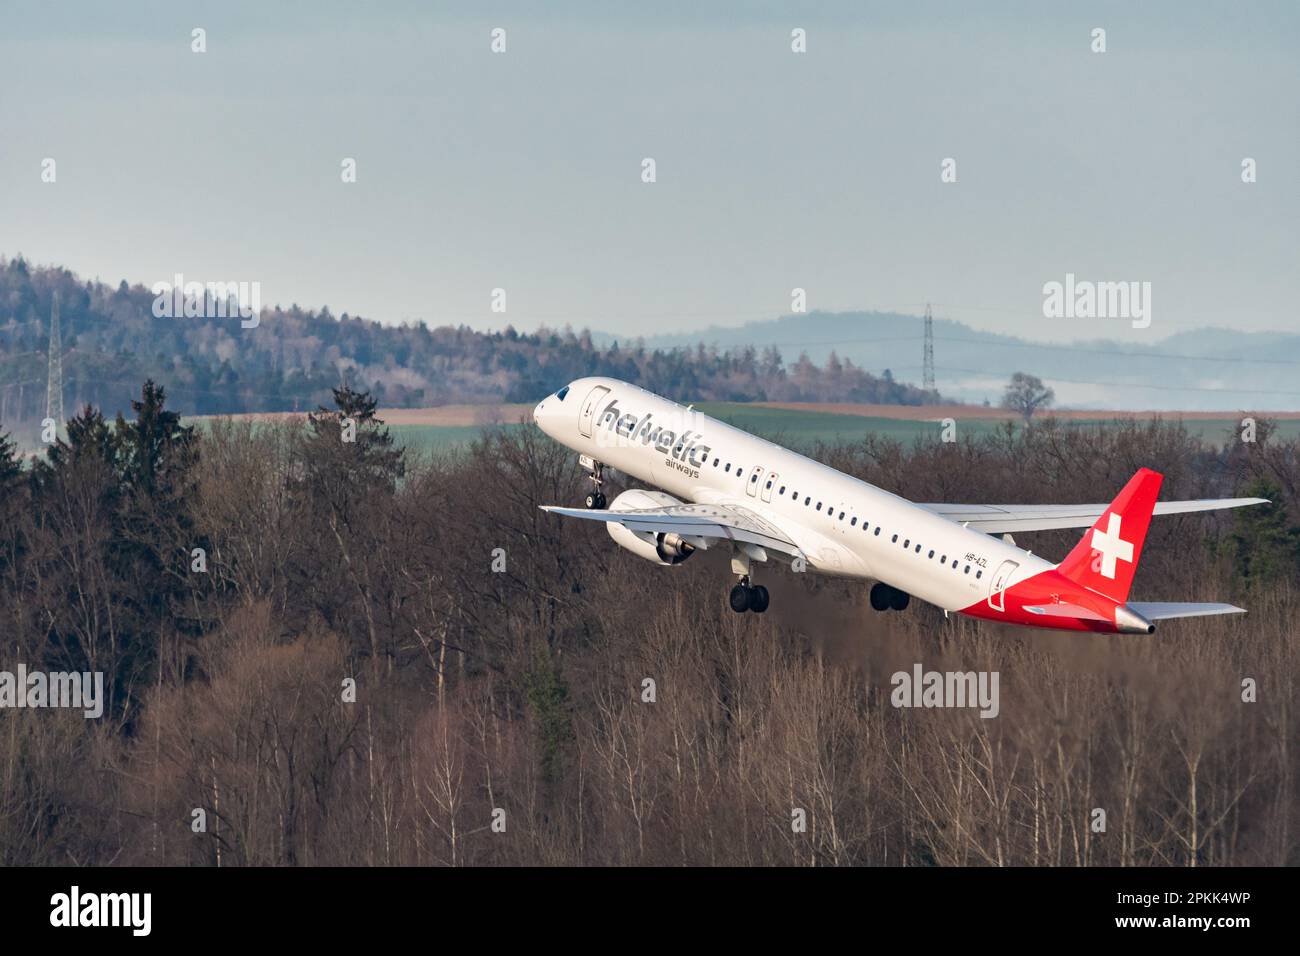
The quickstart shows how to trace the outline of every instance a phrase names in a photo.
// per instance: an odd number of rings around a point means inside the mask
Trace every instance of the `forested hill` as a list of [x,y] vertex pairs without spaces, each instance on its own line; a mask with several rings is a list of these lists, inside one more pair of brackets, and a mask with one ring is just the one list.
[[59,296],[66,416],[88,402],[110,414],[125,408],[149,377],[163,385],[173,407],[186,414],[308,409],[330,402],[330,389],[342,383],[371,391],[382,407],[416,407],[452,403],[532,402],[576,377],[592,374],[616,376],[678,400],[849,401],[920,405],[928,395],[916,387],[895,382],[887,370],[876,376],[833,355],[820,367],[803,356],[787,367],[778,350],[740,347],[725,351],[702,347],[650,350],[632,345],[597,347],[588,332],[558,331],[480,333],[467,327],[387,326],[371,320],[290,306],[264,308],[256,328],[243,329],[239,318],[157,318],[153,310],[155,296],[147,286],[83,281],[66,269],[35,266],[20,258],[0,262],[0,422],[36,421],[44,416],[50,315],[55,290]]

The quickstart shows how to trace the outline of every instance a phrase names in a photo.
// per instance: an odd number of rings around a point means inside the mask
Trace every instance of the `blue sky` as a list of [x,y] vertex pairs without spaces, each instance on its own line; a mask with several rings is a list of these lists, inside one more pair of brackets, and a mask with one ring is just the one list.
[[[1189,328],[1298,329],[1300,10],[1294,3],[1116,4],[626,4],[4,3],[0,50],[0,251],[114,282],[171,279],[260,281],[263,303],[322,305],[387,321],[465,322],[479,328],[574,324],[625,335],[741,323],[789,312],[791,288],[806,288],[810,309],[934,310],[978,327],[1052,341],[1105,336],[1149,342]],[[1069,272],[1086,279],[1151,281],[1153,322],[1144,330],[1119,321],[1043,318],[1041,285]],[[190,53],[191,28],[206,28],[208,53]],[[490,53],[489,30],[507,29],[507,53]],[[792,28],[808,30],[808,53],[790,52]],[[957,183],[938,181],[942,158],[957,160]],[[340,182],[342,158],[358,160],[358,182]],[[1240,162],[1256,158],[1259,182],[1242,184]],[[494,287],[507,290],[506,316],[489,311]],[[1090,51],[1092,28],[1107,29],[1107,53]],[[57,183],[40,182],[42,158],[57,160]],[[656,159],[658,182],[641,183],[642,158]]]

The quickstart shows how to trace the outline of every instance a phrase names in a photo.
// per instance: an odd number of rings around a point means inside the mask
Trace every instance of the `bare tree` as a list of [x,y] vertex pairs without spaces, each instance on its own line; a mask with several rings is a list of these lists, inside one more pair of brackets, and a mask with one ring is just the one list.
[[[0,529],[0,648],[8,659],[118,674],[132,720],[0,711],[0,864],[401,865],[1188,865],[1293,864],[1300,859],[1296,688],[1300,686],[1300,557],[1294,549],[1300,443],[1267,434],[1258,448],[1214,447],[1173,423],[1117,422],[1104,428],[1011,427],[949,443],[867,440],[813,450],[816,457],[883,488],[928,500],[1094,500],[1099,487],[1119,487],[1139,464],[1162,470],[1170,497],[1226,497],[1267,478],[1277,512],[1262,535],[1239,514],[1153,523],[1141,574],[1189,598],[1248,591],[1249,618],[1183,621],[1175,641],[1013,634],[916,603],[903,614],[869,615],[860,585],[762,568],[775,600],[769,615],[733,615],[726,607],[727,554],[717,548],[675,568],[656,568],[614,547],[599,526],[553,520],[536,505],[577,500],[583,478],[570,453],[531,430],[487,429],[470,448],[396,465],[379,444],[368,453],[338,439],[335,420],[252,427],[221,422],[199,435],[200,478],[181,504],[207,554],[207,573],[168,573],[193,633],[180,635],[171,616],[140,617],[153,579],[133,583],[116,561],[125,496],[109,425],[91,419],[51,468],[0,475],[9,520]],[[971,710],[892,707],[889,674],[920,660],[929,668],[1001,672],[1001,712],[987,721]],[[1058,557],[1078,540],[1075,532],[1042,532],[1025,545]],[[129,541],[169,540],[177,525],[139,521]],[[206,830],[192,830],[195,810],[205,810]]]
[[1045,386],[1040,378],[1023,372],[1015,372],[1004,392],[1002,403],[1003,407],[1016,411],[1028,422],[1038,408],[1050,405],[1054,399],[1054,390]]

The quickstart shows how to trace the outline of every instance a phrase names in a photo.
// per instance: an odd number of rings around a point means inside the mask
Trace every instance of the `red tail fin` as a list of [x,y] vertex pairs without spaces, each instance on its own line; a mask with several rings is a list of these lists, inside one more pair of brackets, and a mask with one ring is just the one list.
[[1163,476],[1147,468],[1142,468],[1133,477],[1093,526],[1059,566],[1058,572],[1072,581],[1121,603],[1126,601],[1141,552]]

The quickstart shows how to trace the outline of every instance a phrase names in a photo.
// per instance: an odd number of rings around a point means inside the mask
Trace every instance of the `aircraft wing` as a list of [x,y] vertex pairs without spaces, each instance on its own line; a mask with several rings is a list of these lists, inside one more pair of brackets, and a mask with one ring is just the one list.
[[746,508],[732,505],[698,504],[684,503],[656,508],[618,511],[550,506],[540,506],[544,511],[582,519],[621,524],[635,532],[672,533],[709,539],[728,539],[791,555],[802,554],[798,547],[781,529]]
[[[989,534],[1075,528],[1089,528],[1105,513],[1109,504],[1049,505],[994,505],[927,503],[920,506],[951,520]],[[1269,502],[1266,498],[1232,498],[1157,502],[1154,508],[1153,515],[1176,514],[1234,508]]]

